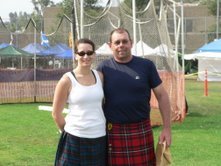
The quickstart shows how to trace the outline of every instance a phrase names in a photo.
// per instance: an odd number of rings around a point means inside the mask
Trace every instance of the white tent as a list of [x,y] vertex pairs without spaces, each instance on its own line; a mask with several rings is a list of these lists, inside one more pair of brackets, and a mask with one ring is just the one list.
[[205,79],[205,74],[207,70],[207,77],[208,81],[221,81],[221,52],[198,52],[200,53],[186,54],[184,57],[184,59],[189,60],[194,59],[198,59],[198,79],[202,81],[206,80]]
[[172,55],[176,54],[174,52],[174,50],[168,48],[168,46],[164,44],[161,44],[154,49],[154,50],[156,54],[157,55],[164,56],[168,56],[168,54]]
[[140,40],[136,45],[133,45],[132,50],[131,49],[132,54],[138,56],[151,55],[155,54],[155,53],[154,49],[147,45],[147,44]]
[[95,51],[98,56],[103,55],[107,55],[111,56],[113,54],[112,51],[107,43],[105,43]]

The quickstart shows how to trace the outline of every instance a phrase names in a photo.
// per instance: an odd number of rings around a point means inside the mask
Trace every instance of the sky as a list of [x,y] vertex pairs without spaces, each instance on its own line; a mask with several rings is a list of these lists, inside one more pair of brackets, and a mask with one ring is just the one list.
[[[32,4],[31,0],[0,0],[0,15],[3,20],[8,20],[9,18],[9,13],[11,12],[15,12],[19,13],[21,10],[21,12],[25,12],[29,14],[31,14],[33,12],[34,8],[33,4]],[[55,3],[61,2],[63,0],[51,0]]]

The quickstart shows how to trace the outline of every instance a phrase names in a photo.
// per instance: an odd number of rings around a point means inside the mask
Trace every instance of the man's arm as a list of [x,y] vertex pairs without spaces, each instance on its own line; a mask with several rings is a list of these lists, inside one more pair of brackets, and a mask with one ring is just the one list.
[[160,85],[153,89],[153,91],[158,101],[159,107],[163,122],[163,129],[159,138],[159,143],[163,143],[165,140],[168,147],[169,146],[171,145],[171,108],[168,94],[167,93],[162,84],[162,82]]

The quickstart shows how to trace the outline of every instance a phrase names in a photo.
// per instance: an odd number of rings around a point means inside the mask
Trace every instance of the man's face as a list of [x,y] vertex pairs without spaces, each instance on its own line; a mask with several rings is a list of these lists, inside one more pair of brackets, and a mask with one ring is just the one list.
[[132,42],[129,38],[128,34],[125,32],[121,33],[115,32],[112,35],[112,41],[109,45],[113,52],[114,58],[119,61],[126,61],[130,59],[131,58],[131,54]]

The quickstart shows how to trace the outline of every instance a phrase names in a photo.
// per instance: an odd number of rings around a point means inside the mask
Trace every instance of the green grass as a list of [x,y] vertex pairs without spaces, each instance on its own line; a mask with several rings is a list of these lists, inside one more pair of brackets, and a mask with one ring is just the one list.
[[[221,121],[220,123],[221,116],[221,82],[213,83],[209,83],[209,96],[204,96],[204,90],[203,92],[204,83],[193,80],[186,80],[186,96],[189,107],[189,113],[182,123],[174,123],[172,126],[173,142],[171,148],[172,157],[174,166],[216,166],[220,165],[221,155]],[[49,166],[53,165],[56,150],[59,137],[56,126],[52,120],[50,112],[38,111],[38,105],[43,105],[40,103],[35,103],[33,104],[6,104],[0,105],[0,166]],[[156,142],[162,127],[154,127],[155,143]]]
[[[171,148],[171,152],[174,166],[219,166],[221,159],[221,121],[220,123],[221,115],[221,82],[209,82],[209,90],[208,97],[204,96],[204,83],[193,80],[186,80],[186,97],[188,102],[189,108],[189,112],[185,119],[183,123],[174,123],[172,127],[173,141]],[[154,129],[155,137],[158,137],[160,128]]]
[[53,165],[56,148],[59,135],[58,134],[50,113],[38,110],[38,104],[9,104],[5,105],[0,105],[0,165],[3,166],[15,165],[22,166],[30,165],[33,166],[40,166]]

